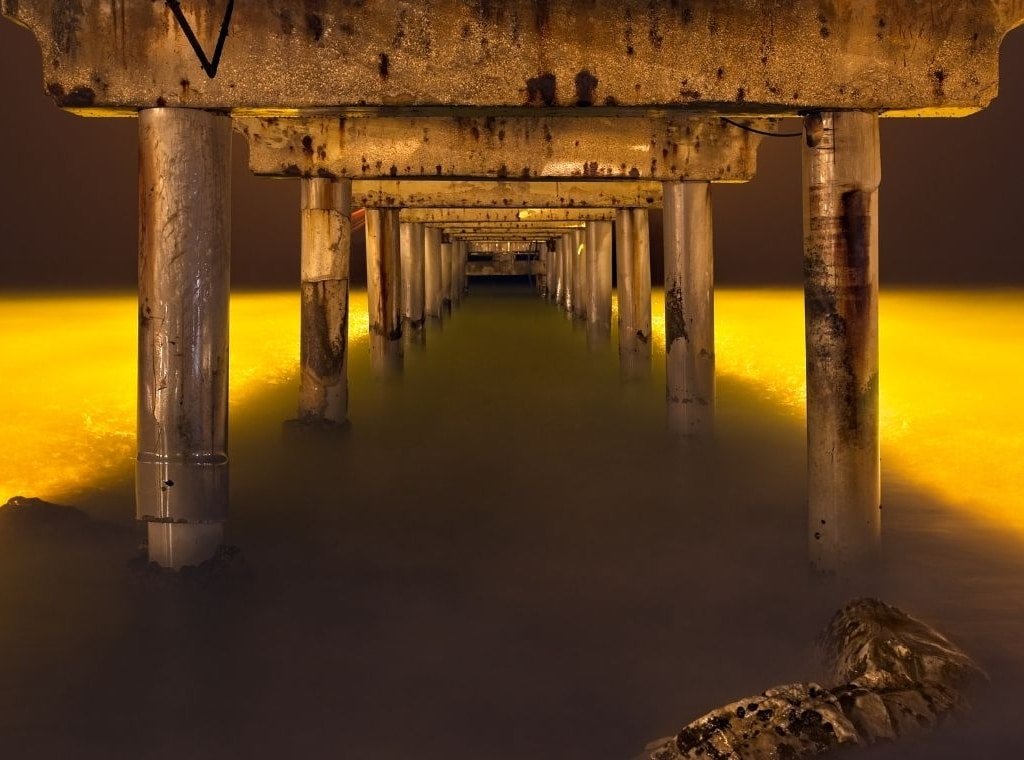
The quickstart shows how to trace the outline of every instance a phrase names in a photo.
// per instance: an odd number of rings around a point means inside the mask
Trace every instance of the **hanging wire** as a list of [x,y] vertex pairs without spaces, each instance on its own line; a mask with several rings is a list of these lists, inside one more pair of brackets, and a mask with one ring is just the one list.
[[736,127],[762,136],[787,138],[803,136],[803,132],[771,132],[746,125],[726,117],[719,117],[725,122]]

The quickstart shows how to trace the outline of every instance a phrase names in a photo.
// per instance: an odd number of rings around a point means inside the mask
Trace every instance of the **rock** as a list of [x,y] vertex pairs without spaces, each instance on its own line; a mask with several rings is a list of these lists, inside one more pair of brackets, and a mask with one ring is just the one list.
[[774,687],[755,697],[740,700],[715,710],[685,726],[677,735],[648,744],[642,757],[652,760],[679,760],[694,758],[718,760],[770,760],[823,755],[843,746],[865,746],[934,728],[945,715],[967,709],[966,690],[985,676],[977,664],[937,631],[894,607],[870,598],[852,602],[835,615],[820,641],[836,686],[827,689],[811,682]]

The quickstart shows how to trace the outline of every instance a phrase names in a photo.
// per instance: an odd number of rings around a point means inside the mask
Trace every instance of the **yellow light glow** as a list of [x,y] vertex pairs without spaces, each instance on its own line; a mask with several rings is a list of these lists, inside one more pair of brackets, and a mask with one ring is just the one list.
[[[8,295],[0,299],[0,438],[0,506],[15,494],[58,500],[77,490],[97,484],[130,468],[135,451],[136,339],[137,311],[134,295],[37,297]],[[233,295],[231,302],[231,407],[243,405],[262,388],[293,381],[298,361],[299,298],[297,294],[252,294]],[[355,343],[369,334],[365,293],[352,293],[350,338]]]
[[[902,475],[952,505],[1019,532],[1024,532],[1024,395],[1017,391],[1024,383],[1024,292],[1017,290],[985,291],[906,291],[884,291],[880,304],[880,403],[883,467]],[[803,314],[803,296],[799,290],[730,290],[716,290],[716,360],[718,373],[751,381],[769,401],[783,405],[803,420],[805,400]],[[664,351],[664,296],[658,292],[653,303],[655,345]]]

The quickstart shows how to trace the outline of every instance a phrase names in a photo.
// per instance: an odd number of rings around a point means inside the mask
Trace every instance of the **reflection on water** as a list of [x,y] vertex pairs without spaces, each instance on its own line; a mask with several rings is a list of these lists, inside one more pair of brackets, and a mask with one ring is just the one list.
[[[35,296],[5,295],[0,301],[0,440],[7,442],[0,450],[0,504],[19,494],[56,501],[128,471],[135,454],[135,401],[137,320],[135,295]],[[231,298],[231,408],[243,407],[257,391],[293,381],[298,360],[299,296],[286,293],[244,293]],[[360,342],[368,333],[365,293],[352,295],[351,339]]]
[[[805,544],[804,443],[800,415],[802,329],[799,293],[723,291],[719,296],[721,422],[714,445],[679,446],[665,433],[661,361],[656,350],[652,379],[621,385],[615,347],[589,346],[585,333],[528,290],[478,286],[445,326],[429,325],[426,351],[410,347],[402,380],[373,377],[365,341],[351,355],[352,427],[342,436],[285,434],[280,423],[295,412],[297,304],[293,296],[240,296],[233,301],[232,512],[228,535],[255,571],[250,583],[188,589],[143,583],[124,570],[141,532],[130,520],[134,307],[131,298],[7,301],[1,312],[4,482],[31,495],[74,491],[67,500],[85,511],[74,520],[19,524],[14,510],[0,510],[0,757],[348,757],[375,760],[632,758],[646,741],[678,729],[686,720],[773,684],[816,678],[810,643],[841,599],[807,578]],[[1019,542],[950,506],[968,504],[903,486],[888,456],[884,598],[933,623],[985,663],[995,679],[988,698],[965,731],[945,733],[898,758],[1022,757],[1016,715],[1024,664],[1024,563]],[[926,465],[930,444],[942,454],[946,434],[921,442],[915,430],[940,431],[965,405],[942,407],[957,397],[925,374],[933,367],[909,348],[929,349],[915,315],[941,316],[953,309],[960,295],[890,295],[883,325],[890,340],[907,324],[912,331],[901,353],[887,347],[887,403],[899,410],[903,439],[887,431],[888,451],[904,440]],[[979,407],[1018,428],[1014,402],[991,395]],[[984,293],[964,296],[963,320],[985,321]],[[65,347],[57,378],[46,364],[49,343]],[[67,471],[51,468],[51,451],[73,451]],[[940,483],[945,465],[923,466],[929,483]],[[997,441],[996,417],[977,433]],[[365,301],[357,297],[352,316],[363,319]],[[1006,453],[977,454],[990,465]]]
[[[896,470],[955,505],[1021,532],[1024,527],[1024,395],[1012,391],[1024,377],[1024,292],[1008,291],[891,291],[883,294],[881,306],[881,404],[884,467]],[[18,493],[56,499],[125,471],[134,453],[135,350],[136,328],[134,296],[5,297],[0,303],[0,440],[15,443],[0,448],[0,504]],[[718,290],[717,295],[717,372],[752,382],[764,398],[802,417],[804,400],[803,303],[799,290]],[[252,293],[231,298],[231,403],[242,408],[260,389],[293,381],[298,353],[298,303],[295,295]],[[353,342],[363,340],[368,332],[364,292],[353,293],[351,326]],[[656,351],[664,350],[663,294],[655,292],[653,310]]]

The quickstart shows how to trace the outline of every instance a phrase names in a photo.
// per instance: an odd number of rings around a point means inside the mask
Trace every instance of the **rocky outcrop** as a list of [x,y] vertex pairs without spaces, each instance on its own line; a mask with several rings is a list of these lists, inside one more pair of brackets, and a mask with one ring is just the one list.
[[974,682],[987,678],[978,665],[939,632],[894,607],[873,599],[858,599],[836,613],[820,641],[833,686],[826,688],[811,682],[774,687],[761,694],[719,708],[685,726],[678,734],[649,744],[642,757],[651,760],[680,760],[694,758],[718,760],[751,760],[808,757],[824,754],[841,746],[865,746],[933,728],[946,716],[968,708],[967,691]]

